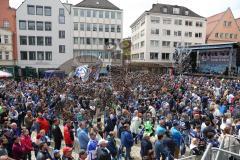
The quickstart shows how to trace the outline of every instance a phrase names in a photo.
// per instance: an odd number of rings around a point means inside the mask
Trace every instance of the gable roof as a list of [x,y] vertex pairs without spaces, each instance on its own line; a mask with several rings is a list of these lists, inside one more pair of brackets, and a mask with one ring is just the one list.
[[83,1],[75,5],[77,7],[93,8],[105,9],[116,10],[120,10],[120,8],[119,8],[107,0],[83,0]]
[[[152,13],[157,13],[166,14],[177,15],[175,14],[173,12],[173,8],[179,8],[180,10],[180,14],[178,14],[178,15],[192,17],[194,17],[205,18],[197,14],[191,10],[183,6],[174,5],[164,4],[156,3],[158,4],[153,4],[151,9],[148,11]],[[167,12],[164,12],[164,8],[167,8]],[[188,11],[188,15],[185,14],[185,11]]]

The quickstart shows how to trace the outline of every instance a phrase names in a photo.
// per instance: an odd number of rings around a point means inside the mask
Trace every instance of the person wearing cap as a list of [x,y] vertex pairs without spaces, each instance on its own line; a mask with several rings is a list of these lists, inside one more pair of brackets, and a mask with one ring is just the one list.
[[107,149],[108,143],[109,142],[104,139],[102,139],[98,142],[98,146],[100,147],[98,147],[96,152],[97,156],[97,160],[111,160],[111,156],[110,151]]
[[53,160],[62,160],[61,157],[60,150],[56,149],[53,151]]
[[174,156],[174,158],[177,158],[178,159],[180,151],[180,146],[182,142],[183,138],[181,133],[178,129],[179,125],[179,122],[176,120],[173,121],[173,126],[170,131],[172,136],[172,138],[174,141],[176,145]]
[[59,150],[60,150],[61,146],[61,143],[63,139],[63,135],[61,130],[59,126],[60,123],[58,119],[56,119],[55,118],[54,123],[52,127],[52,133],[53,139],[55,144],[54,149]]
[[126,159],[128,160],[133,159],[131,156],[131,149],[133,145],[134,141],[133,137],[130,131],[129,124],[125,123],[127,124],[124,124],[124,130],[121,134],[121,143],[122,147],[125,147],[126,149]]
[[143,158],[148,156],[150,150],[151,152],[152,148],[153,150],[152,143],[150,140],[150,133],[145,132],[143,136],[143,138],[141,142],[141,150],[140,151],[142,159]]
[[67,146],[63,148],[63,153],[62,160],[74,160],[74,158],[72,156],[72,150],[74,150],[70,147]]
[[87,154],[85,150],[81,149],[80,150],[79,155],[79,159],[77,160],[86,160],[87,158]]

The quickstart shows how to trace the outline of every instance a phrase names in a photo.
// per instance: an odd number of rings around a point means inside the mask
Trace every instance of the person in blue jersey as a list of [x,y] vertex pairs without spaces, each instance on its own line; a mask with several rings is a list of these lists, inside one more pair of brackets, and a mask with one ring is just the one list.
[[181,143],[183,138],[181,133],[178,128],[179,128],[179,122],[176,120],[173,121],[173,126],[170,131],[172,136],[172,138],[174,141],[176,145],[174,156],[174,158],[178,159],[179,158],[180,148]]
[[88,143],[87,148],[88,160],[97,160],[97,156],[96,152],[98,144],[98,142],[96,138],[96,134],[95,132],[91,132],[90,135],[90,139]]

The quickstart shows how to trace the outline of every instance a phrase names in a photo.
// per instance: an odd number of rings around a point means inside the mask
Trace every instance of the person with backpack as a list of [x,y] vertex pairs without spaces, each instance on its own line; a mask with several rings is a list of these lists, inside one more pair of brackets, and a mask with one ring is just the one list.
[[111,154],[109,150],[107,149],[108,143],[109,142],[103,139],[101,139],[98,143],[99,147],[98,147],[96,152],[97,154],[97,160],[111,160]]
[[156,160],[160,160],[160,159],[164,160],[166,159],[168,154],[166,150],[165,149],[164,145],[163,144],[163,139],[165,132],[165,130],[161,130],[160,132],[160,129],[157,135],[157,141],[155,143],[154,147],[156,158],[155,156]]
[[121,134],[121,143],[122,147],[125,147],[126,149],[126,160],[130,160],[134,158],[131,157],[131,149],[133,145],[134,141],[132,134],[131,135],[129,124],[125,123],[127,124],[124,124],[124,130]]
[[153,148],[152,146],[152,142],[150,140],[150,134],[148,133],[144,133],[144,134],[141,144],[141,148],[140,153],[142,158],[145,159],[143,158],[148,157],[149,153]]
[[108,143],[107,148],[110,152],[111,155],[113,159],[116,158],[117,154],[117,147],[115,137],[115,132],[111,131],[113,132],[110,132],[108,138],[107,139]]

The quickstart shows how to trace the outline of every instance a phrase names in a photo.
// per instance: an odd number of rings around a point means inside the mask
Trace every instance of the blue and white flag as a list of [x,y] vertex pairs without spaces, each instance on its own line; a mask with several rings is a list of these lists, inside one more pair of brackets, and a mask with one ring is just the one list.
[[89,70],[88,65],[82,65],[84,66],[80,66],[76,69],[75,74],[77,77],[81,78],[83,82],[86,82],[89,78],[90,71]]

